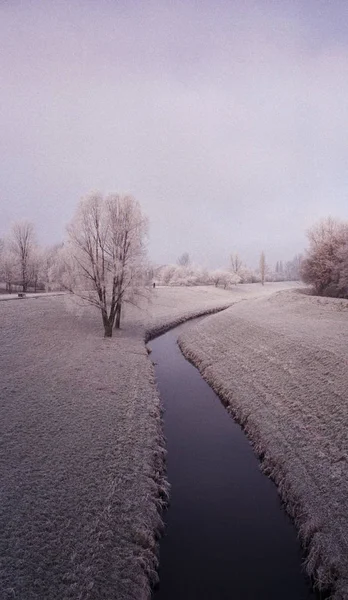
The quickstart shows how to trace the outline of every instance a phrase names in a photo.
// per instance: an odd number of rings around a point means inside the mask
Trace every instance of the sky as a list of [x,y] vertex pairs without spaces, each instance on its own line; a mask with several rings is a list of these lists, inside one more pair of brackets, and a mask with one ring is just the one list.
[[337,0],[241,1],[225,0],[60,1],[0,0],[0,237],[6,234],[14,221],[27,218],[35,224],[40,244],[52,244],[64,239],[66,225],[72,217],[81,196],[93,191],[133,194],[150,220],[149,255],[158,265],[173,262],[186,250],[193,261],[210,268],[227,266],[230,254],[237,251],[248,265],[256,267],[262,249],[269,264],[289,259],[306,248],[306,230],[319,219],[329,215],[348,220],[348,2]]

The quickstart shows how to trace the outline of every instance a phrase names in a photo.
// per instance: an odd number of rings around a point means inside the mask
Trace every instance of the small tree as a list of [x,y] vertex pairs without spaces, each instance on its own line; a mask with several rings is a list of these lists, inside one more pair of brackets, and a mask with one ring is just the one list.
[[11,249],[13,254],[14,254],[20,275],[20,279],[23,291],[26,292],[30,281],[30,260],[31,260],[35,245],[34,232],[34,227],[32,223],[25,221],[18,222],[13,225],[11,233]]
[[265,254],[262,250],[260,257],[259,267],[260,273],[261,283],[263,286],[265,282],[266,268],[266,263]]
[[147,232],[147,219],[143,216],[139,204],[130,196],[112,195],[105,197],[99,194],[93,194],[81,200],[74,217],[68,228],[68,240],[64,249],[66,263],[63,277],[66,288],[101,311],[105,337],[111,337],[113,326],[120,327],[122,304],[126,301],[134,302],[136,296],[144,289],[145,257],[144,239]]
[[226,270],[220,269],[216,269],[210,273],[210,278],[211,282],[216,286],[214,287],[219,287],[220,284],[224,287],[226,286],[227,276],[228,278],[229,274]]

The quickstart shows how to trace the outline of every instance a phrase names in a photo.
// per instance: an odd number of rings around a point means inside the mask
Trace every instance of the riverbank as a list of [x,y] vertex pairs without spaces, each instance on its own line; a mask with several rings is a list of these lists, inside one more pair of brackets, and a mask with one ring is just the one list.
[[164,407],[163,424],[168,453],[166,458],[167,475],[171,488],[169,508],[165,511],[165,535],[160,541],[159,585],[152,600],[225,600],[231,598],[231,579],[233,579],[233,596],[237,599],[254,600],[261,597],[270,600],[313,600],[321,598],[313,592],[303,569],[303,556],[294,526],[280,503],[275,485],[260,470],[258,460],[240,426],[232,419],[215,393],[192,364],[185,359],[178,346],[177,339],[182,332],[196,326],[197,320],[180,325],[150,343],[152,358],[155,362],[156,381]]
[[348,599],[348,402],[347,398],[348,380],[347,357],[348,301],[312,297],[296,292],[281,292],[266,298],[252,299],[235,305],[223,313],[208,318],[196,327],[180,336],[179,342],[184,355],[198,367],[202,375],[228,406],[228,410],[243,426],[262,462],[263,470],[274,479],[288,511],[294,519],[307,552],[307,570],[320,587],[332,586],[334,600]]

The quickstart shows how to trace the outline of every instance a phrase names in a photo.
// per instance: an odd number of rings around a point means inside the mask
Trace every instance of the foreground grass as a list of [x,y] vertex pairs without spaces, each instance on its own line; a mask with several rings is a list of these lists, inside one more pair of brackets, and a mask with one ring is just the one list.
[[126,310],[123,328],[113,339],[104,340],[100,316],[89,308],[82,312],[64,297],[52,297],[0,303],[1,346],[0,351],[0,490],[0,596],[2,600],[17,598],[24,600],[110,600],[147,599],[150,595],[150,587],[157,577],[157,537],[161,527],[160,515],[168,490],[164,474],[164,444],[162,432],[160,403],[155,385],[152,365],[145,348],[144,339],[196,314],[218,309],[240,298],[240,292],[217,290],[213,288],[177,289],[154,290],[151,303],[142,310]]
[[242,302],[217,315],[212,316],[180,336],[179,343],[184,353],[199,369],[204,377],[226,403],[230,411],[245,428],[262,460],[263,470],[275,480],[284,503],[297,524],[302,541],[307,551],[307,570],[320,588],[331,587],[334,600],[348,599],[348,370],[347,366],[348,334],[348,302],[334,299],[319,299],[296,292],[282,292],[271,296]]

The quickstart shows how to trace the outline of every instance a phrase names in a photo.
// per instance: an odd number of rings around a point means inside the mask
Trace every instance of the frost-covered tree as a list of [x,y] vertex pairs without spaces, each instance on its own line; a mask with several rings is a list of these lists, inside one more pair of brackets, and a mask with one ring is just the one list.
[[301,277],[300,273],[301,269],[301,263],[303,259],[302,254],[296,254],[291,261],[287,261],[285,264],[284,274],[283,279],[289,281],[298,281]]
[[226,278],[226,271],[222,269],[216,269],[210,273],[210,278],[211,282],[216,286],[214,287],[218,287],[223,284]]
[[30,262],[32,258],[36,244],[33,224],[27,221],[22,221],[13,224],[10,236],[10,244],[11,250],[15,258],[19,273],[19,279],[22,286],[23,292],[26,292],[30,281]]
[[234,283],[251,283],[254,278],[253,272],[244,264],[238,253],[230,254],[230,268],[231,274],[235,276]]
[[213,284],[217,287],[222,287],[225,289],[231,285],[235,285],[240,282],[240,276],[225,269],[218,269],[210,272],[210,279]]
[[343,292],[340,287],[340,281],[344,280],[345,264],[345,249],[348,244],[348,224],[330,217],[323,220],[318,223],[308,231],[309,247],[305,258],[301,264],[301,276],[304,282],[313,285],[316,293],[320,295],[324,294],[335,296],[342,295]]
[[260,256],[259,267],[261,282],[263,286],[265,282],[266,270],[266,264],[265,253],[262,251]]
[[64,256],[65,266],[62,278],[66,288],[101,311],[105,337],[111,337],[113,327],[120,327],[122,306],[124,302],[135,302],[135,298],[144,291],[145,279],[145,237],[147,233],[147,220],[142,213],[139,203],[129,196],[122,196],[115,194],[104,197],[100,194],[91,194],[80,201],[73,219],[68,227],[68,239],[62,252]]
[[347,242],[343,245],[338,252],[339,266],[338,295],[345,298],[348,298],[348,238]]
[[230,255],[230,260],[231,270],[235,275],[239,275],[240,276],[242,271],[243,265],[242,261],[238,253],[235,253]]
[[45,290],[49,292],[53,290],[61,289],[60,283],[64,269],[64,263],[61,258],[61,252],[63,247],[63,243],[58,243],[51,246],[41,249],[41,280],[45,288]]
[[171,283],[175,278],[175,276],[178,266],[169,264],[170,265],[164,265],[158,268],[156,272],[156,275],[157,279],[161,285],[170,285]]
[[185,252],[178,258],[177,263],[179,266],[188,267],[190,264],[190,257],[188,252]]
[[12,291],[12,287],[16,279],[16,275],[18,275],[16,267],[16,257],[12,251],[11,252],[11,247],[7,240],[3,243],[0,260],[0,279],[4,281],[6,286],[6,289],[11,295]]
[[44,261],[44,251],[37,246],[32,250],[28,266],[28,281],[30,286],[34,288],[34,292],[37,292],[39,285],[43,290],[43,279],[44,275],[43,271]]

